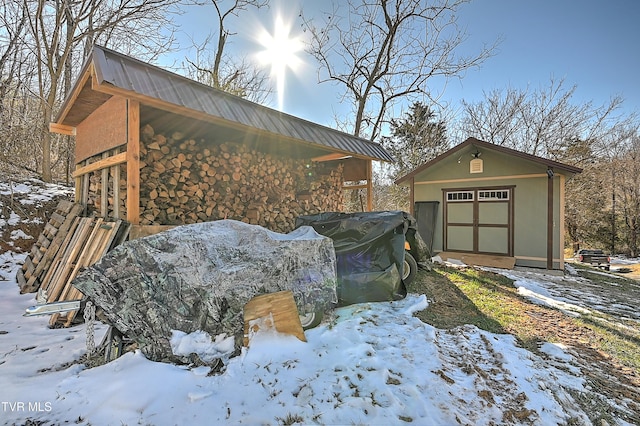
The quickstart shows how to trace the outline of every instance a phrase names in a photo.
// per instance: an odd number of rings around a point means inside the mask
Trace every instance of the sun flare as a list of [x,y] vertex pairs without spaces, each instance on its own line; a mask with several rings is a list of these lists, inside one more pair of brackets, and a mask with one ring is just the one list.
[[265,49],[258,54],[259,59],[263,64],[271,66],[271,75],[276,81],[276,88],[278,100],[278,108],[282,111],[284,95],[286,74],[288,68],[295,72],[302,63],[302,61],[297,55],[303,48],[302,42],[298,36],[291,36],[291,25],[285,22],[279,14],[275,20],[273,33],[269,33],[266,29],[262,29],[258,37],[258,41]]

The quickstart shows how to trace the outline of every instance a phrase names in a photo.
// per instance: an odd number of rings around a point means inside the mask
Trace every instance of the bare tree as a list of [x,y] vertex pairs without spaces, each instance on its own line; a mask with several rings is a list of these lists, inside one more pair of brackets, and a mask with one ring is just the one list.
[[25,39],[27,31],[27,14],[20,0],[3,2],[0,6],[0,128],[2,132],[0,139],[0,159],[4,162],[14,163],[25,169],[34,171],[37,167],[39,157],[38,148],[34,149],[34,143],[37,139],[34,123],[38,122],[37,117],[37,100],[30,91],[35,75],[35,62],[25,47]]
[[640,228],[640,134],[636,128],[636,134],[628,138],[624,155],[619,158],[621,165],[621,169],[618,174],[619,180],[613,190],[620,193],[620,204],[625,235],[624,240],[628,253],[632,257],[636,257],[640,254],[639,250]]
[[16,78],[19,68],[24,65],[21,55],[22,51],[21,46],[23,42],[25,29],[27,21],[27,15],[25,10],[18,4],[11,2],[0,4],[0,109],[0,113],[2,112],[4,103],[3,101],[8,91],[16,82]]
[[607,104],[597,107],[592,102],[575,103],[573,99],[577,86],[566,89],[563,80],[556,81],[551,79],[548,87],[535,90],[510,88],[485,92],[485,99],[475,103],[463,102],[463,115],[461,121],[462,132],[494,144],[506,146],[532,154],[542,156],[561,161],[568,161],[574,164],[581,164],[602,153],[607,146],[605,142],[607,133],[622,119],[618,112],[623,100],[619,97],[615,97]]
[[214,58],[212,70],[211,69],[214,87],[221,87],[220,74],[224,56],[224,50],[229,36],[234,34],[225,26],[225,20],[231,15],[236,16],[250,7],[259,8],[268,6],[268,0],[233,0],[230,6],[226,8],[219,7],[226,1],[222,0],[211,0],[216,12],[218,20],[218,30],[217,45]]
[[196,49],[196,56],[194,60],[185,58],[189,66],[187,73],[189,77],[202,83],[250,100],[259,103],[263,102],[272,92],[268,73],[263,70],[247,58],[239,57],[232,58],[224,56],[218,64],[214,66],[214,60],[209,54],[208,45],[210,41],[209,36],[201,45],[193,44]]
[[[104,44],[125,43],[132,49],[139,52],[151,46],[157,55],[159,46],[164,46],[172,40],[163,36],[163,29],[171,25],[168,15],[169,9],[178,0],[35,0],[24,0],[22,5],[28,16],[29,39],[25,45],[31,46],[32,52],[37,61],[38,88],[36,92],[41,102],[42,117],[39,132],[42,136],[42,178],[46,181],[52,181],[52,137],[48,130],[48,125],[60,100],[69,89],[70,67],[74,51],[84,48],[85,55],[88,51],[87,46],[93,42],[102,40]],[[66,76],[67,84],[63,83]]]
[[[268,74],[262,70],[246,57],[236,57],[232,58],[226,54],[225,50],[230,42],[229,37],[235,35],[231,30],[228,22],[231,17],[238,17],[244,12],[251,8],[259,9],[269,6],[269,0],[210,0],[215,10],[217,33],[211,34],[201,43],[193,42],[196,52],[196,60],[186,59],[189,66],[188,73],[191,77],[202,83],[251,100],[257,102],[263,102],[272,91],[269,82]],[[209,4],[208,2],[198,2],[197,4],[203,6]],[[209,47],[215,45],[213,49]]]
[[485,47],[476,55],[463,56],[457,52],[468,36],[457,26],[456,13],[465,0],[350,0],[346,9],[334,6],[326,21],[319,25],[303,16],[304,29],[312,34],[308,50],[320,63],[319,82],[335,82],[345,88],[344,98],[353,104],[352,133],[357,136],[366,135],[373,140],[378,138],[393,106],[403,101],[412,102],[427,97],[436,102],[439,95],[430,90],[427,83],[436,77],[447,79],[460,76],[465,70],[479,65],[491,55],[495,46]]

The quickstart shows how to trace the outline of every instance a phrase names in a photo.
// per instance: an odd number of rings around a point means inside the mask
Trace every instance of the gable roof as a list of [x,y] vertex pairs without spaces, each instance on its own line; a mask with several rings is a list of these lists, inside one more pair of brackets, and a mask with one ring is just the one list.
[[342,132],[269,108],[149,64],[100,46],[94,46],[92,53],[85,64],[78,80],[55,118],[55,123],[73,127],[77,125],[99,106],[113,95],[119,95],[136,99],[142,103],[187,115],[212,120],[220,124],[243,130],[256,129],[269,135],[281,137],[360,158],[393,162],[393,158],[380,144]]
[[492,150],[520,158],[537,163],[555,170],[564,171],[570,174],[574,174],[583,172],[581,168],[569,165],[530,154],[499,145],[493,144],[469,136],[465,141],[450,149],[442,154],[418,167],[404,176],[395,181],[396,185],[407,181],[424,170],[463,149],[470,145]]

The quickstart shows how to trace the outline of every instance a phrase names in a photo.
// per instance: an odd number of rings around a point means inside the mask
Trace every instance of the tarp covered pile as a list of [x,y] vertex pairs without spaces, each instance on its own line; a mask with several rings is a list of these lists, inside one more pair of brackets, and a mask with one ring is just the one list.
[[336,265],[334,248],[330,239],[320,235],[310,227],[301,227],[288,234],[279,234],[258,226],[231,220],[222,220],[177,227],[155,235],[127,242],[117,247],[77,277],[73,284],[105,311],[104,315],[122,333],[137,342],[144,355],[155,361],[188,361],[173,354],[170,342],[173,330],[189,333],[201,330],[212,336],[235,336],[235,350],[241,346],[243,329],[243,307],[253,296],[285,290],[292,290],[300,314],[326,309],[336,301]]

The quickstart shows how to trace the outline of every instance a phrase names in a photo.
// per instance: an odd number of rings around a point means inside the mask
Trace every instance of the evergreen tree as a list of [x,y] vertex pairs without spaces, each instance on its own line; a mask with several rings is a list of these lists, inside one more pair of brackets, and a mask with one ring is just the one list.
[[394,179],[399,178],[417,167],[443,153],[448,147],[445,122],[441,119],[426,105],[420,102],[414,102],[404,118],[391,120],[391,137],[383,137],[383,145],[396,160],[391,172]]

